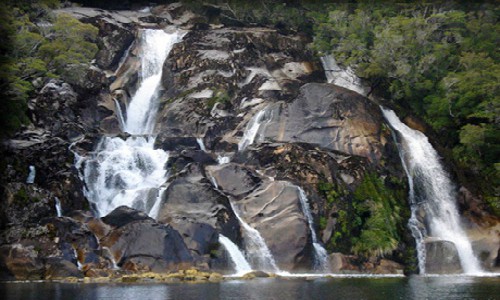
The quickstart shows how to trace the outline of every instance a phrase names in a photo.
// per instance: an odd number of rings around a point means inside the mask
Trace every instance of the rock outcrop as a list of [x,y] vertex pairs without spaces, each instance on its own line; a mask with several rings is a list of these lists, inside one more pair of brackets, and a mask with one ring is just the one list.
[[328,84],[309,83],[301,87],[299,96],[289,104],[277,103],[268,107],[270,116],[259,133],[264,139],[277,142],[298,143],[306,143],[316,145],[322,148],[364,157],[376,162],[386,155],[384,148],[390,138],[390,133],[382,130],[383,117],[378,106],[371,102],[366,98],[358,94],[340,87]]
[[460,273],[463,271],[460,262],[460,260],[455,244],[449,241],[439,240],[430,240],[425,241],[426,261],[425,267],[426,269],[426,273],[433,274],[449,274]]

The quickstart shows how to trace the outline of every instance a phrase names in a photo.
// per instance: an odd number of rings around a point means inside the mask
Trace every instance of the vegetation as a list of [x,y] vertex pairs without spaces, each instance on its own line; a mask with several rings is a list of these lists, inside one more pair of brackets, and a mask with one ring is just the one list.
[[28,122],[26,115],[27,101],[35,90],[34,81],[38,78],[55,78],[60,77],[69,82],[75,81],[82,76],[86,69],[86,65],[94,56],[98,49],[94,42],[97,37],[98,30],[91,25],[82,23],[66,14],[53,15],[50,10],[59,6],[59,1],[54,0],[32,1],[12,1],[0,4],[2,43],[0,57],[2,67],[0,71],[0,88],[4,94],[1,98],[3,108],[0,114],[1,137],[14,132],[23,124]]
[[230,97],[226,91],[222,90],[217,90],[213,93],[215,94],[207,101],[207,107],[211,110],[217,103],[221,103],[223,105],[230,102]]
[[373,174],[368,173],[354,193],[354,210],[357,216],[367,216],[363,221],[360,236],[354,239],[352,249],[354,253],[368,255],[368,256],[375,255],[382,256],[390,253],[397,248],[400,241],[401,229],[405,220],[403,211],[406,206],[400,201],[407,198],[401,194],[402,189],[392,188],[386,187],[382,179]]
[[352,252],[365,257],[389,255],[399,247],[404,229],[405,220],[410,216],[404,211],[406,198],[405,189],[398,180],[391,177],[386,178],[387,184],[374,173],[366,173],[362,181],[354,192],[350,195],[342,189],[328,183],[319,183],[318,188],[319,192],[327,199],[328,209],[335,207],[336,226],[334,235],[328,246],[331,251],[338,251],[346,253]]
[[355,70],[356,74],[370,82],[376,93],[387,99],[400,110],[414,113],[431,125],[440,137],[440,141],[450,148],[455,162],[464,172],[465,180],[474,183],[490,205],[498,214],[500,170],[500,133],[499,129],[500,101],[498,96],[500,89],[499,40],[497,34],[500,29],[498,22],[499,10],[497,5],[485,3],[455,3],[451,2],[415,4],[402,3],[396,4],[386,3],[361,2],[357,3],[327,5],[326,9],[312,11],[309,15],[314,21],[314,48],[320,55],[332,53],[339,63]]

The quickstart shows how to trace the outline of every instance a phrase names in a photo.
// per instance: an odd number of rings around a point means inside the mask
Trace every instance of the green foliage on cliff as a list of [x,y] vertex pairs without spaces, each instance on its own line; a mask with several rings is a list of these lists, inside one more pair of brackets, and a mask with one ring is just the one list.
[[367,173],[363,180],[354,193],[354,211],[357,216],[365,216],[362,223],[359,237],[354,238],[352,249],[353,253],[369,256],[381,256],[389,254],[397,248],[400,241],[400,229],[405,220],[403,217],[403,208],[399,200],[406,198],[400,194],[401,190],[389,188],[385,186],[383,180],[375,174]]
[[38,78],[60,77],[71,82],[84,74],[85,66],[94,56],[97,51],[95,41],[98,30],[91,25],[82,23],[67,14],[53,15],[50,9],[58,7],[59,1],[53,0],[44,0],[42,1],[11,1],[7,3],[0,4],[0,11],[2,34],[2,45],[0,58],[2,66],[0,72],[2,96],[2,110],[0,114],[1,135],[9,134],[18,129],[21,124],[29,122],[26,116],[27,102],[35,89],[32,82]]
[[318,191],[327,201],[327,211],[334,206],[336,223],[334,233],[328,246],[330,251],[339,251],[345,253],[354,253],[365,257],[390,255],[399,246],[408,215],[406,200],[406,192],[403,184],[393,177],[383,179],[378,177],[375,173],[367,172],[361,182],[352,194],[333,184],[325,183],[318,184]]
[[500,11],[498,5],[485,3],[424,3],[420,4],[398,3],[359,3],[326,5],[324,10],[311,11],[309,15],[314,21],[314,49],[321,54],[332,54],[340,64],[351,67],[357,75],[370,82],[376,93],[389,100],[394,107],[416,114],[430,124],[439,135],[442,143],[452,150],[454,162],[464,171],[465,181],[473,182],[489,201],[492,207],[499,207],[499,167],[500,150],[500,86],[499,41],[498,34],[500,27],[498,20]]

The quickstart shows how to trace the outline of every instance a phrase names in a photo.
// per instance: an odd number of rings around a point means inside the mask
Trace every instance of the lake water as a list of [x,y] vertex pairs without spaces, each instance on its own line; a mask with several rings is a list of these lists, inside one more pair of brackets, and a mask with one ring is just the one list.
[[240,300],[253,299],[283,299],[287,300],[302,299],[432,299],[500,299],[500,277],[476,277],[454,276],[427,277],[413,276],[405,278],[323,278],[311,279],[297,278],[287,279],[279,278],[273,279],[231,280],[218,283],[201,283],[192,284],[188,283],[170,284],[132,284],[118,283],[97,284],[44,282],[26,283],[0,283],[1,299],[55,299],[132,299],[136,300],[157,299],[236,299]]

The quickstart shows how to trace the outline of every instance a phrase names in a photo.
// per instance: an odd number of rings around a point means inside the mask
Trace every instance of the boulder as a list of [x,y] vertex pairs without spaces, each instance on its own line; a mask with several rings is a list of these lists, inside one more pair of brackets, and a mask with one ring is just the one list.
[[458,254],[458,252],[454,243],[450,241],[429,238],[425,241],[426,257],[426,262],[425,267],[426,273],[431,274],[454,274],[463,272]]
[[101,245],[110,249],[113,256],[117,263],[122,269],[134,271],[143,271],[166,272],[180,269],[188,267],[192,265],[193,259],[180,234],[169,225],[160,224],[146,220],[140,220],[131,222],[115,229],[107,236],[101,240]]
[[257,188],[261,184],[262,180],[249,169],[233,163],[207,167],[207,173],[211,176],[211,180],[216,184],[218,189],[222,191],[227,195],[239,199],[247,195]]
[[125,206],[119,206],[107,215],[101,218],[104,223],[116,228],[121,227],[132,222],[139,221],[147,222],[151,223],[155,221],[145,213],[129,207]]
[[379,263],[375,268],[374,273],[377,274],[403,274],[403,272],[404,266],[396,262],[386,259],[381,259]]
[[182,237],[187,247],[194,255],[198,256],[209,255],[212,250],[216,250],[218,247],[218,234],[216,230],[211,226],[207,224],[201,223],[195,223],[179,221],[171,224],[173,228],[177,230]]
[[61,279],[69,277],[82,278],[83,276],[82,272],[78,268],[75,264],[67,260],[61,258],[55,257],[49,257],[45,263],[45,270],[44,279],[48,280],[52,280]]
[[283,103],[276,103],[267,108],[270,112],[271,117],[260,130],[259,134],[263,136],[265,140],[279,142],[297,142],[313,144],[329,150],[333,150],[368,158],[373,162],[377,162],[385,155],[384,146],[390,138],[390,131],[382,131],[383,117],[378,106],[359,94],[331,84],[309,83],[301,87],[299,96],[289,104]]
[[157,219],[162,223],[177,223],[183,221],[188,221],[192,223],[205,223],[215,228],[224,235],[235,241],[240,241],[239,224],[233,212],[232,212],[228,198],[214,189],[209,180],[203,176],[201,167],[196,164],[190,164],[175,178],[171,182],[166,190],[163,194]]
[[12,244],[10,245],[6,245],[0,246],[0,279],[32,280],[36,280],[43,279],[44,273],[44,265],[42,259],[38,257],[37,251],[31,246],[26,247],[20,244]]
[[[300,200],[300,196],[298,188],[287,182],[281,181],[270,181],[265,183],[253,192],[244,198],[233,203],[241,218],[260,233],[279,267],[285,270],[291,270],[303,268],[309,269],[311,265],[312,250],[310,232],[307,221],[303,215]],[[251,260],[258,260],[256,257],[259,253],[250,253]]]

